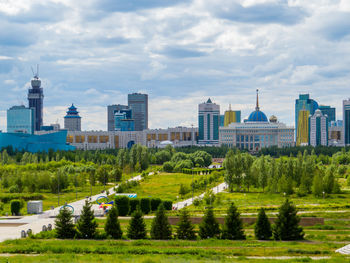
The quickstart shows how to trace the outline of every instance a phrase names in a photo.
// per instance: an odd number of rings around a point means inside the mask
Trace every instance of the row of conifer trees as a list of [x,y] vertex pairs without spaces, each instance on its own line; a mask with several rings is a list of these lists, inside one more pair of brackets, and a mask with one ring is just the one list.
[[[102,238],[122,239],[123,234],[118,218],[118,210],[115,205],[109,210],[106,222],[104,227],[105,231],[105,236],[98,233],[97,228],[97,224],[91,209],[91,204],[86,201],[81,216],[76,225],[73,223],[70,211],[65,208],[61,210],[55,222],[56,234],[57,238],[81,238],[85,239]],[[260,209],[255,226],[255,238],[261,240],[268,240],[272,237],[276,240],[298,240],[303,239],[304,235],[303,230],[299,225],[300,218],[297,215],[297,211],[294,205],[287,199],[281,206],[275,223],[272,227],[263,208]],[[206,211],[202,221],[199,226],[198,236],[202,239],[213,238],[217,238],[233,240],[242,240],[246,239],[240,215],[235,205],[232,202],[229,208],[228,208],[224,223],[221,228],[215,217],[213,209],[209,207]],[[165,208],[161,202],[152,221],[150,235],[151,239],[162,240],[168,240],[173,238],[191,240],[197,239],[197,234],[194,226],[190,220],[188,211],[184,209],[180,211],[180,218],[176,228],[176,233],[172,234],[172,229],[169,223]],[[139,206],[133,213],[127,229],[127,238],[132,239],[147,239],[147,234],[146,225],[144,221],[142,213]]]

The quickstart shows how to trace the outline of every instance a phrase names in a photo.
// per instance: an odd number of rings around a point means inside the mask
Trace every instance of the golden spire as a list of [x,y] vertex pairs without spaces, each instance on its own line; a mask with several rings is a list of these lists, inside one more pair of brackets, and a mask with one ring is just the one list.
[[259,111],[259,103],[258,94],[259,90],[257,88],[256,91],[257,95],[256,100],[256,106],[255,110],[258,111]]

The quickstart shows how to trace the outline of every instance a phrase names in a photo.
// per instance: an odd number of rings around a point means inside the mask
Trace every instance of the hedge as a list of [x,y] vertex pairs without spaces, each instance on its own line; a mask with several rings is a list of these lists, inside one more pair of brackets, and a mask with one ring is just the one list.
[[151,209],[152,211],[156,211],[158,208],[158,207],[162,201],[160,198],[152,198],[151,201]]
[[135,198],[131,198],[129,201],[129,215],[130,215],[136,210],[137,206],[141,205],[140,204],[140,199]]
[[12,200],[11,203],[11,214],[16,216],[17,214],[18,216],[21,208],[21,204],[20,200]]
[[149,198],[141,198],[140,202],[140,206],[141,210],[144,214],[148,214],[151,210],[151,203]]
[[127,196],[117,196],[115,199],[115,203],[118,209],[119,216],[124,216],[128,215],[130,205],[129,204],[129,197]]
[[33,200],[41,200],[45,199],[43,195],[41,194],[35,193],[31,194],[25,193],[2,193],[4,194],[0,194],[0,201],[7,203],[12,200],[17,199],[22,199],[26,201]]
[[168,200],[164,200],[163,203],[165,210],[172,210],[172,208],[173,202]]

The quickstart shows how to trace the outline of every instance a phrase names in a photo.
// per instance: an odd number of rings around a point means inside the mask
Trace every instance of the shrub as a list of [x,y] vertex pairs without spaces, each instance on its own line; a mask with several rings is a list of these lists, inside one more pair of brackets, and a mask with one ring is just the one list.
[[133,239],[145,239],[147,235],[145,222],[144,221],[142,215],[142,211],[141,213],[140,207],[136,207],[138,208],[133,212],[132,217],[129,223],[129,225],[127,229],[127,234],[128,238]]
[[189,214],[187,210],[185,209],[184,209],[180,211],[180,216],[179,221],[177,225],[177,238],[180,239],[192,240],[196,239],[196,235],[194,230],[194,226],[193,225],[189,219]]
[[159,198],[152,198],[151,201],[151,210],[153,211],[157,211],[157,210],[159,206],[162,202],[163,201]]
[[66,207],[63,207],[60,211],[56,219],[55,220],[55,227],[56,237],[61,239],[72,238],[76,235],[76,232],[74,224],[72,221],[72,214],[70,210]]
[[173,202],[168,200],[164,200],[163,203],[165,210],[172,210]]
[[19,193],[20,192],[19,189],[18,185],[13,185],[9,188],[9,192],[12,193]]
[[163,165],[163,171],[168,172],[168,173],[173,172],[174,166],[174,164],[173,163],[168,161],[169,162],[165,162]]
[[222,238],[224,239],[237,240],[241,240],[246,239],[245,235],[244,234],[242,220],[240,219],[240,215],[234,203],[231,203],[231,204],[227,212],[227,216],[225,217],[224,226],[223,224]]
[[256,239],[261,240],[269,240],[271,237],[272,236],[271,225],[266,214],[264,209],[262,207],[259,212],[258,216],[254,229],[254,231]]
[[21,207],[21,201],[19,200],[14,200],[12,201],[11,202],[11,214],[17,216],[15,215],[19,215]]
[[151,207],[150,200],[149,198],[142,198],[140,201],[140,206],[142,213],[147,214],[151,211]]
[[122,236],[122,232],[118,218],[118,210],[116,206],[114,204],[111,209],[108,212],[107,218],[105,226],[105,230],[106,234],[110,236],[114,239],[120,239]]
[[129,202],[129,197],[125,196],[116,196],[115,201],[115,205],[117,206],[118,210],[120,216],[126,216],[129,212],[130,207]]
[[136,210],[137,206],[141,205],[140,204],[140,199],[132,198],[129,201],[129,215],[130,215]]
[[171,239],[172,231],[171,232],[171,227],[169,223],[168,218],[165,213],[164,205],[161,203],[158,208],[156,214],[156,215],[152,222],[151,230],[150,234],[152,239],[165,240]]
[[82,211],[81,216],[77,223],[77,227],[78,233],[80,237],[86,239],[90,239],[94,238],[97,233],[97,227],[98,225],[96,221],[92,210],[91,209],[91,204],[87,201],[85,201],[85,204]]
[[199,226],[199,236],[203,239],[217,237],[219,237],[220,233],[220,230],[219,225],[217,221],[214,216],[213,210],[212,208],[208,208],[205,212],[205,214],[202,221]]

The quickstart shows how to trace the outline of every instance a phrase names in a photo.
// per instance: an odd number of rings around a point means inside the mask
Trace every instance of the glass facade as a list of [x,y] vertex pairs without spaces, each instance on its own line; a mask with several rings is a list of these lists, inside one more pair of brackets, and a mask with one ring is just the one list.
[[344,139],[345,145],[349,145],[350,143],[350,100],[343,102],[343,123],[344,135]]
[[24,106],[14,106],[7,110],[7,132],[10,133],[19,133],[17,132],[24,133],[33,134],[34,132],[35,126],[34,128],[35,120],[35,110],[32,108],[27,108]]
[[148,94],[133,93],[132,94],[128,94],[128,104],[129,108],[132,110],[133,120],[134,118],[135,131],[142,131],[146,129],[148,129]]
[[[311,99],[310,98],[309,94],[299,94],[299,99],[296,99],[295,104],[295,129],[298,133],[299,119],[300,120],[304,118],[299,118],[299,112],[303,110],[309,112],[309,114],[313,115],[316,110],[319,107],[317,102],[315,100]],[[298,138],[298,134],[296,136],[296,141],[304,141],[304,138]],[[306,121],[308,122],[308,115]],[[296,144],[299,145],[301,144]]]
[[39,131],[41,126],[43,125],[43,99],[44,97],[43,92],[43,88],[41,88],[41,80],[36,76],[31,80],[31,84],[32,88],[28,90],[28,96],[29,108],[34,108],[35,120],[35,122],[34,127],[35,131]]
[[330,121],[335,121],[336,119],[336,109],[333,107],[322,105],[320,105],[319,108],[323,115],[327,115],[328,117],[329,124],[332,122]]

